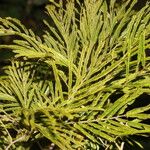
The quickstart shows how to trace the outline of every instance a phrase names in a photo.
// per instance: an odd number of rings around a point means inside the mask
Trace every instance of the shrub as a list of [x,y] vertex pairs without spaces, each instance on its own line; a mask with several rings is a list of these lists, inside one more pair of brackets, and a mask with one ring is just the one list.
[[150,132],[150,125],[146,122],[150,117],[149,111],[150,107],[149,104],[138,107],[134,107],[134,103],[138,101],[140,96],[145,93],[150,94],[150,67],[149,62],[150,58],[147,53],[150,45],[150,26],[149,22],[150,18],[150,8],[148,4],[140,10],[136,12],[133,10],[136,0],[129,0],[120,7],[115,5],[115,1],[111,0],[109,6],[105,0],[86,0],[82,3],[77,0],[73,0],[65,3],[61,1],[57,3],[54,2],[47,6],[47,12],[53,23],[44,22],[47,28],[42,37],[37,36],[31,29],[26,29],[18,20],[10,18],[0,19],[0,36],[12,36],[13,42],[9,45],[1,45],[0,48],[12,50],[14,56],[11,60],[11,65],[4,68],[6,74],[0,77],[0,125],[1,131],[0,142],[0,149],[31,149],[32,145],[37,142],[42,150],[42,145],[39,141],[43,138],[48,140],[47,146],[54,142],[56,149],[68,150],[75,149],[81,150],[88,149],[123,149],[126,144],[137,145],[142,146],[139,141],[134,138],[134,136],[144,137],[148,137]]

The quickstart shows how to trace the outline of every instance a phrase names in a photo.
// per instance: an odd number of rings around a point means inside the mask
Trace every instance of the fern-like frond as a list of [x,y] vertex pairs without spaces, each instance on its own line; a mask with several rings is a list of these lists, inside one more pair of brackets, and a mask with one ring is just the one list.
[[[10,49],[16,54],[12,64],[6,72],[7,74],[6,78],[0,80],[0,114],[8,119],[0,124],[11,122],[9,117],[14,118],[13,128],[17,128],[18,126],[33,137],[36,133],[41,137],[45,137],[63,150],[80,149],[88,149],[89,146],[97,148],[102,148],[123,147],[124,143],[123,139],[131,135],[137,135],[142,136],[150,133],[150,125],[142,122],[150,118],[149,109],[149,105],[139,107],[133,109],[129,106],[134,104],[143,93],[150,93],[149,61],[150,59],[147,53],[150,45],[149,34],[150,28],[149,24],[150,16],[150,8],[148,4],[136,13],[133,8],[137,1],[128,0],[121,8],[115,8],[115,1],[112,0],[109,6],[106,0],[98,1],[85,0],[83,3],[73,0],[65,3],[62,1],[47,6],[47,12],[53,21],[52,25],[44,21],[48,28],[41,39],[31,30],[26,29],[18,20],[10,18],[0,19],[0,36],[17,35],[18,39],[14,40],[12,44],[8,45],[0,45],[0,48]],[[4,131],[3,136],[10,127],[9,125]]]

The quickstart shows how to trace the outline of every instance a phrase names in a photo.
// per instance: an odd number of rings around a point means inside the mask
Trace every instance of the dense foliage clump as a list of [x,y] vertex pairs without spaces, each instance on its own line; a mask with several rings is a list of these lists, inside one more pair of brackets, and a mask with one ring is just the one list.
[[[77,0],[73,0],[64,3],[61,1],[57,3],[52,1],[47,7],[47,12],[53,23],[49,24],[48,20],[44,22],[47,28],[42,37],[37,36],[31,29],[28,29],[16,19],[8,17],[4,19],[0,18],[0,36],[11,36],[16,39],[8,45],[0,45],[0,49],[12,50],[14,57],[10,60],[12,64],[4,68],[5,74],[0,75],[0,149],[23,149],[32,149],[32,145],[36,142],[40,149],[54,145],[54,149],[70,150],[73,149],[83,150],[90,149],[122,149],[129,144],[134,147],[136,145],[143,147],[137,137],[149,137],[150,127],[148,120],[150,117],[150,106],[149,102],[136,107],[135,103],[141,103],[139,97],[144,94],[150,95],[150,66],[149,62],[150,58],[148,52],[150,45],[150,8],[148,4],[138,11],[131,9],[136,5],[136,0],[129,0],[121,6],[116,5],[114,0],[110,1],[109,6],[106,0],[86,0],[82,3]],[[46,144],[42,145],[40,140],[45,138]]]

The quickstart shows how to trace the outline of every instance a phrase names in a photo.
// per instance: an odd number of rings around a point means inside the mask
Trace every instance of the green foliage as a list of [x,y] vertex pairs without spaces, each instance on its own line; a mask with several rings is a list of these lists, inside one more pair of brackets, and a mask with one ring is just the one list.
[[137,0],[129,0],[121,7],[116,7],[114,0],[108,5],[105,0],[86,0],[82,3],[72,0],[65,4],[61,1],[47,6],[48,15],[53,19],[53,26],[46,21],[44,21],[48,28],[40,39],[32,30],[25,28],[18,20],[10,18],[0,19],[0,36],[15,36],[16,38],[11,45],[0,45],[0,49],[7,49],[11,50],[15,53],[15,57],[11,59],[11,65],[5,68],[6,75],[0,77],[0,125],[1,131],[0,142],[0,149],[25,149],[30,148],[30,144],[26,145],[26,143],[32,143],[43,137],[49,139],[50,143],[54,143],[58,149],[66,150],[79,149],[77,150],[92,149],[123,149],[125,143],[136,143],[141,146],[139,142],[130,138],[131,135],[146,136],[150,133],[150,125],[143,121],[150,118],[149,110],[150,105],[134,108],[129,107],[144,93],[150,94],[150,74],[149,56],[147,52],[150,46],[150,23],[150,8],[148,4],[137,12],[132,9]]

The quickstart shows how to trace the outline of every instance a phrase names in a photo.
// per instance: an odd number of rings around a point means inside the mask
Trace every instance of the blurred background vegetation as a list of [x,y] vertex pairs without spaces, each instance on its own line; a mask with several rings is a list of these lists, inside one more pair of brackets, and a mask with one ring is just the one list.
[[[44,27],[43,23],[43,19],[46,19],[45,6],[49,1],[47,0],[0,0],[0,17],[4,18],[5,17],[11,17],[19,19],[27,28],[31,28],[35,33],[39,35],[42,34],[42,31]],[[8,63],[8,61],[7,61],[13,54],[9,51],[4,50],[0,50],[0,69]],[[1,37],[0,40],[0,44],[6,44],[13,40],[8,36],[6,37]],[[1,74],[1,70],[0,72]]]

